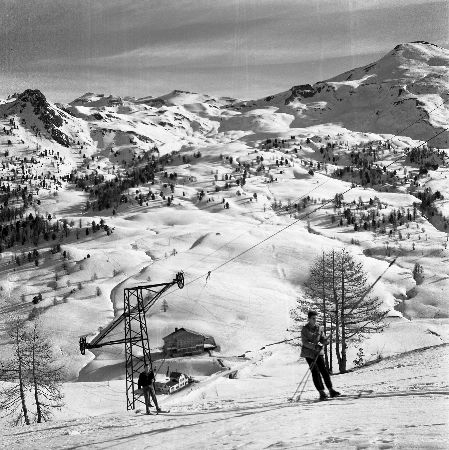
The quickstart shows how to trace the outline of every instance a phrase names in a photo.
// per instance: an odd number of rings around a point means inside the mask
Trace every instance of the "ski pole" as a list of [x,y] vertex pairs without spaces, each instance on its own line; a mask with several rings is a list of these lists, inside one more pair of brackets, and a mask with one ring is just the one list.
[[310,377],[311,372],[312,374],[312,369],[311,369],[307,372],[307,376],[305,380],[304,381],[301,392],[300,392],[296,401],[298,402],[301,398],[301,397],[304,392],[308,381]]
[[292,397],[291,398],[293,401],[302,384],[308,374],[308,371],[306,371],[306,372],[303,376],[299,383],[298,384],[296,389]]
[[299,401],[301,397],[305,390],[305,388],[312,372],[316,365],[318,357],[319,357],[319,353],[318,353],[313,362],[312,365],[309,366],[309,371],[307,371],[307,376],[304,381],[302,389],[298,397],[298,400],[296,401]]
[[319,356],[319,352],[315,358],[312,364],[313,365],[308,366],[308,369],[300,381],[292,397],[293,400],[301,387],[301,385],[303,385],[303,389],[299,395],[298,400],[299,400],[301,396],[305,389],[306,384],[310,375],[316,364],[317,360]]

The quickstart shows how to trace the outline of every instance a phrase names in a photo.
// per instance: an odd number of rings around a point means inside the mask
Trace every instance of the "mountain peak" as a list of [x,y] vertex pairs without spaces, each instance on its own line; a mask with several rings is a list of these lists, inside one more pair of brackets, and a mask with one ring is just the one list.
[[403,45],[403,46],[415,44],[419,44],[427,46],[429,46],[444,50],[444,49],[436,44],[421,40],[416,40],[418,41],[412,41],[408,43],[400,44],[399,45],[399,46]]
[[44,94],[40,90],[36,89],[27,89],[16,96],[18,101],[29,103],[36,108],[42,108],[47,106],[47,100]]
[[66,112],[60,109],[55,105],[49,102],[41,91],[37,89],[27,89],[21,93],[15,95],[11,98],[9,102],[5,103],[1,112],[6,115],[16,115],[24,119],[28,126],[34,127],[33,131],[48,132],[48,136],[62,146],[69,147],[73,137],[70,137],[64,128],[64,123],[72,119]]
[[407,43],[403,43],[396,45],[392,51],[387,54],[384,58],[388,56],[393,56],[400,55],[409,60],[426,61],[430,58],[437,57],[449,58],[449,50],[432,43],[425,41],[414,41]]
[[[320,123],[332,123],[337,122],[349,129],[359,131],[398,133],[405,128],[406,135],[414,139],[431,139],[434,146],[447,147],[449,140],[449,134],[445,129],[449,116],[449,109],[442,103],[449,90],[449,49],[424,41],[397,44],[393,49],[378,60],[361,67],[355,68],[323,81],[293,86],[290,90],[244,105],[248,108],[274,105],[279,107],[280,111],[295,114],[303,127]],[[414,121],[414,126],[408,126]],[[434,138],[435,133],[440,133]]]
[[89,92],[82,95],[71,102],[70,101],[70,105],[75,106],[80,106],[84,105],[89,106],[115,106],[123,104],[123,99],[118,96],[99,94]]

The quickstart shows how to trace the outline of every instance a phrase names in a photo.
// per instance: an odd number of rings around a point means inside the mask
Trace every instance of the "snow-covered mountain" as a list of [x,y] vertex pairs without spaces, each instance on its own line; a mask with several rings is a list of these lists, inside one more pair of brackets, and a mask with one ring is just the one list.
[[157,98],[149,97],[138,98],[106,96],[99,94],[86,93],[65,107],[73,115],[84,120],[88,123],[91,130],[92,137],[101,149],[114,147],[115,150],[125,150],[148,149],[157,146],[161,155],[179,149],[183,146],[200,145],[208,141],[209,135],[217,135],[218,123],[217,117],[220,113],[220,108],[229,103],[229,100],[218,99],[205,95],[189,93],[182,91],[175,91],[171,93]]
[[[255,101],[249,101],[241,104],[244,110],[274,106],[281,112],[293,114],[295,119],[289,126],[300,127],[328,123],[335,123],[356,131],[389,133],[409,136],[415,139],[428,139],[448,126],[449,120],[449,53],[447,49],[425,42],[415,42],[398,45],[379,60],[363,67],[353,69],[327,80],[309,84],[293,86],[290,90]],[[431,141],[431,145],[443,147],[449,146],[449,132],[446,131]]]
[[147,97],[139,98],[136,102],[142,103],[166,105],[185,105],[206,104],[213,105],[217,107],[235,103],[239,100],[228,97],[214,97],[209,95],[179,90],[175,90],[167,94],[157,97]]
[[23,126],[36,134],[37,133],[46,137],[67,148],[76,141],[79,141],[85,133],[87,128],[85,123],[75,118],[59,107],[47,100],[43,93],[38,90],[28,89],[19,94],[15,94],[6,101],[0,104],[0,115],[5,118],[10,117],[18,118]]
[[148,96],[139,98],[87,93],[79,97],[67,105],[52,105],[41,92],[29,90],[16,95],[1,105],[1,113],[7,116],[17,114],[22,117],[30,116],[30,122],[47,132],[51,138],[63,145],[67,145],[80,133],[90,129],[90,134],[100,148],[113,145],[120,146],[135,143],[134,147],[159,146],[166,152],[215,140],[224,141],[255,132],[274,132],[320,125],[334,124],[352,131],[398,134],[425,141],[441,131],[429,144],[438,147],[449,147],[449,133],[443,130],[449,122],[449,50],[423,41],[398,45],[378,61],[349,71],[324,81],[292,87],[287,91],[261,99],[242,102],[232,98],[212,96],[179,90],[157,97]]
[[449,146],[449,133],[443,130],[449,122],[449,50],[423,41],[399,45],[379,60],[363,67],[353,69],[327,80],[293,87],[287,91],[257,100],[243,102],[226,96],[221,98],[179,90],[157,97],[148,96],[139,98],[87,93],[79,97],[67,105],[51,105],[39,91],[28,90],[0,106],[4,114],[25,117],[31,114],[30,121],[35,122],[60,144],[66,145],[83,130],[83,134],[87,129],[100,149],[113,146],[117,148],[149,148],[156,145],[162,153],[215,141],[228,141],[248,134],[283,131],[313,126],[331,124],[353,131],[398,134],[425,141],[440,132],[429,144],[440,147]]

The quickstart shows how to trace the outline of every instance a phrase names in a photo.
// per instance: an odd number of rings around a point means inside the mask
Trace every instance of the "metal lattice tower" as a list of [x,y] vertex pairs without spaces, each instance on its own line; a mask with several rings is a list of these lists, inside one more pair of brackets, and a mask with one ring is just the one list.
[[[181,290],[184,286],[184,274],[180,271],[174,280],[168,283],[145,285],[124,289],[124,307],[123,314],[119,316],[109,325],[102,330],[89,344],[84,336],[80,338],[80,350],[83,355],[86,349],[91,349],[109,345],[125,344],[126,386],[127,410],[135,409],[136,401],[144,403],[136,392],[136,379],[143,370],[144,366],[148,365],[153,368],[149,341],[149,337],[146,319],[146,314],[159,298],[171,287],[176,284]],[[124,325],[124,339],[107,340],[106,338],[122,321]]]

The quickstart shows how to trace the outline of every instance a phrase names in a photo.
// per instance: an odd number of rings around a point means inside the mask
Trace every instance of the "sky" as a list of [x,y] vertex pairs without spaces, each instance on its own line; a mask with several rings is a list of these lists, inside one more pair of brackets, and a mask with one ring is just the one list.
[[449,48],[449,1],[399,0],[32,0],[0,0],[0,98],[27,88],[39,89],[52,101],[67,102],[87,92],[139,97],[161,95],[176,89],[247,99],[254,99],[284,91],[295,85],[319,81],[378,59],[399,43],[424,40]]

